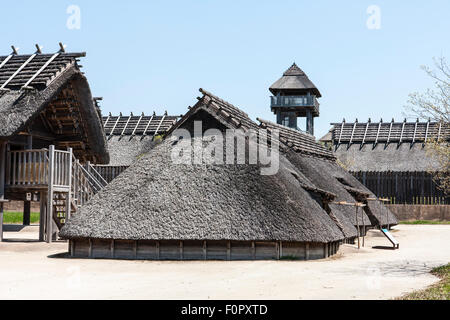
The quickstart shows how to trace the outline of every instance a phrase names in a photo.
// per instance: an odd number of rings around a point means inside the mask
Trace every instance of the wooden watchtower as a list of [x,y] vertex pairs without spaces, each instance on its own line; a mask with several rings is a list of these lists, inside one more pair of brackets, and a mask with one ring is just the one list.
[[69,217],[95,193],[105,186],[106,182],[90,165],[108,163],[109,159],[100,111],[91,94],[88,82],[78,64],[79,58],[84,57],[86,53],[66,53],[61,43],[60,50],[52,54],[43,54],[39,46],[33,55],[19,55],[16,49],[8,56],[0,56],[0,241],[3,235],[3,203],[10,200],[28,201],[32,200],[40,200],[40,239],[50,242],[57,237],[57,232]]
[[316,100],[322,96],[318,89],[301,69],[294,63],[283,75],[280,79],[275,82],[269,89],[273,95],[271,98],[271,109],[277,117],[277,123],[293,129],[298,129],[297,120],[298,117],[306,117],[306,130],[309,134],[314,135],[314,118],[319,116],[319,102]]

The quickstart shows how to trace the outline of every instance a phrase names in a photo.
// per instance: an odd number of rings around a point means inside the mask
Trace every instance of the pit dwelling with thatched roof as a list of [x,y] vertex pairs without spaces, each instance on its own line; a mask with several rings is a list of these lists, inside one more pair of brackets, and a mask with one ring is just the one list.
[[[61,231],[61,237],[69,240],[69,253],[75,257],[130,259],[195,260],[212,259],[216,260],[293,259],[320,259],[335,255],[341,243],[350,242],[368,229],[389,223],[394,226],[396,219],[383,205],[372,199],[369,191],[343,169],[338,169],[334,155],[315,141],[313,136],[263,121],[258,125],[242,110],[206,91],[200,89],[202,97],[167,133],[167,137],[131,164],[129,168],[98,193],[70,219]],[[267,164],[251,161],[250,147],[260,147],[271,155],[276,153],[271,148],[277,144],[278,170],[273,174],[260,174]],[[236,135],[233,141],[244,141],[244,149],[223,142],[223,133],[231,129]],[[345,200],[368,202],[364,209],[353,206],[351,211],[341,204]],[[221,164],[213,163],[198,155],[203,154],[224,160]],[[254,139],[252,134],[260,129],[271,134]],[[174,155],[186,157],[194,161],[182,162],[174,161]],[[229,150],[235,162],[227,163]],[[201,136],[195,135],[200,120]],[[279,139],[274,138],[276,134],[276,128],[279,132]],[[321,163],[316,169],[314,162]],[[188,145],[194,148],[182,149]]]

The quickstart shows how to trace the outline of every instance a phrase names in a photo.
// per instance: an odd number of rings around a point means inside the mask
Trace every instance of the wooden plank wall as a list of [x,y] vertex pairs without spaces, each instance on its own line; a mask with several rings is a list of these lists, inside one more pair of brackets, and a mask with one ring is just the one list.
[[378,197],[390,199],[390,204],[422,204],[433,205],[450,204],[450,197],[445,194],[438,186],[433,179],[433,174],[426,172],[364,172],[361,171],[357,172],[351,172],[354,176]]
[[116,166],[94,165],[95,170],[109,183],[129,167],[127,166]]
[[191,240],[187,241],[169,240],[154,241],[150,240],[117,240],[79,239],[69,241],[69,249],[72,256],[84,258],[130,259],[153,260],[268,260],[287,259],[306,260],[321,259],[335,254],[340,246],[338,242],[325,244],[315,243],[285,242],[276,242],[232,241],[211,241]]

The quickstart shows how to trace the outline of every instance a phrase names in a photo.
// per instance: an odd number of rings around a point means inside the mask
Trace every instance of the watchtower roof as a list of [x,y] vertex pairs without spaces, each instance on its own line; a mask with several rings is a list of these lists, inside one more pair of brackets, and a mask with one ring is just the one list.
[[280,91],[309,91],[318,97],[321,97],[321,93],[300,67],[297,66],[295,62],[293,65],[283,73],[283,76],[272,85],[269,89],[273,94],[277,94]]

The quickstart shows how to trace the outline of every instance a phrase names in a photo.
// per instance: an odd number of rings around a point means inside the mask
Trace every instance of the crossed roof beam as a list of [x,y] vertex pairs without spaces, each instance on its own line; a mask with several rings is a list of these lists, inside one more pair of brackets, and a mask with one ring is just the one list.
[[[34,89],[31,85],[39,76],[45,72],[55,59],[62,55],[68,55],[65,50],[66,46],[60,42],[59,45],[59,50],[55,53],[51,55],[42,53],[43,47],[37,44],[35,53],[28,55],[19,55],[19,48],[11,45],[12,52],[9,56],[0,57],[0,59],[3,58],[0,64],[0,75],[2,72],[7,73],[6,68],[9,67],[16,62],[13,58],[18,57],[27,57],[25,61],[19,64],[12,74],[2,83],[0,81],[0,91],[9,91],[11,86],[20,87],[20,90],[27,90]],[[48,59],[43,61],[41,60],[35,63],[40,67],[35,71],[36,66],[31,67],[31,64],[35,62],[37,57],[48,57]],[[26,70],[32,72],[30,76],[21,74],[28,66],[32,70]],[[84,53],[80,53],[76,54],[71,54],[69,56],[74,58],[84,56]],[[17,83],[18,80],[19,86]]]

